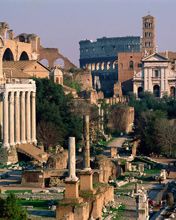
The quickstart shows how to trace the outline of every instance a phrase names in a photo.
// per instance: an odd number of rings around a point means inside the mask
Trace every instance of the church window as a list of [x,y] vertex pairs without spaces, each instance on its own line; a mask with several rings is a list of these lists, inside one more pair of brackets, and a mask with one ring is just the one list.
[[129,63],[129,69],[133,70],[134,68],[134,63],[135,62],[131,61]]

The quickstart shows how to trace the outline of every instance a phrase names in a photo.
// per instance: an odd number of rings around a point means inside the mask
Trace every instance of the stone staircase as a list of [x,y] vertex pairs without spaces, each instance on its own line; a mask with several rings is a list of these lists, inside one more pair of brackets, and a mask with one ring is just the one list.
[[44,150],[40,148],[35,146],[32,144],[26,143],[28,144],[20,144],[16,146],[17,152],[19,152],[23,154],[24,154],[32,159],[33,159],[39,162],[43,162],[42,163],[47,161],[48,157],[48,154],[47,153],[43,151]]

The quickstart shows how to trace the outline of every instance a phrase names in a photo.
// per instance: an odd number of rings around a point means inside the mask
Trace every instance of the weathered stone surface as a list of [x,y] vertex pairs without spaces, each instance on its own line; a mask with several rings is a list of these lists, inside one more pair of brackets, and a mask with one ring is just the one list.
[[56,152],[53,154],[49,156],[47,163],[48,168],[59,169],[65,169],[67,168],[68,158],[68,150],[66,150],[62,147],[61,146],[57,146],[56,148]]
[[99,179],[102,179],[103,182],[108,183],[108,182],[110,179],[114,179],[116,178],[118,174],[118,170],[117,167],[118,165],[114,163],[111,159],[106,157],[107,156],[101,155],[97,155],[95,159],[95,163],[94,168],[100,170],[100,175],[103,176]]

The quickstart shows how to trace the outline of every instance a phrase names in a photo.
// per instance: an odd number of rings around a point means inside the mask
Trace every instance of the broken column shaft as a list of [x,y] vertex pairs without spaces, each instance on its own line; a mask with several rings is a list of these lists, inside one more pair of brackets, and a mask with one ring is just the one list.
[[83,120],[83,127],[84,143],[84,158],[83,163],[84,169],[90,169],[90,144],[89,129],[89,115],[84,115]]

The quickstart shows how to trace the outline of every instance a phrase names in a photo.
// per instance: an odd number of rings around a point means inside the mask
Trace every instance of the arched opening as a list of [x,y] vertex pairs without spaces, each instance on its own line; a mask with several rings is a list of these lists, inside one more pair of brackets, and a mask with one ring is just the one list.
[[105,62],[101,63],[101,70],[104,70],[104,63]]
[[20,59],[18,60],[29,60],[28,54],[24,51],[23,51],[20,56]]
[[176,95],[176,89],[173,85],[170,89],[170,96],[175,97]]
[[40,60],[40,63],[45,66],[48,67],[49,67],[49,63],[47,59],[44,59]]
[[135,62],[131,61],[129,63],[129,69],[133,70],[134,68],[134,63]]
[[138,87],[138,98],[142,98],[143,88],[144,87]]
[[99,70],[100,64],[101,63],[97,63],[96,66],[96,70]]
[[95,69],[95,64],[93,62],[92,67],[92,71],[96,70]]
[[8,48],[7,48],[4,53],[3,56],[3,61],[14,61],[14,57],[12,51]]
[[160,97],[160,86],[158,85],[154,85],[153,89],[153,93],[155,97]]
[[58,66],[62,68],[64,68],[65,64],[63,59],[61,58],[59,58],[54,61],[54,66]]
[[107,70],[109,70],[111,66],[110,60],[108,63],[107,61]]

